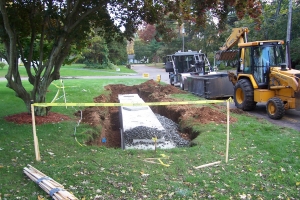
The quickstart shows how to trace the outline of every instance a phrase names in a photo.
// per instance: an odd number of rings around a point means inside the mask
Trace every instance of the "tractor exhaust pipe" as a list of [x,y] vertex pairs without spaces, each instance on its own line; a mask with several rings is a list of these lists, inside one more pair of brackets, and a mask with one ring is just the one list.
[[282,71],[287,71],[287,67],[286,63],[282,63],[280,64],[281,70]]

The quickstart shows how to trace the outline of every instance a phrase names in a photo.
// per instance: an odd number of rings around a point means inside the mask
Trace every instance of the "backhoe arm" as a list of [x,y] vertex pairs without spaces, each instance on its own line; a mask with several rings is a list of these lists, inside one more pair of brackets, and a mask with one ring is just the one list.
[[222,47],[220,47],[220,50],[225,51],[230,49],[238,43],[243,43],[247,42],[247,34],[249,31],[250,30],[246,27],[243,27],[239,28],[233,28],[232,31],[231,35],[228,37],[226,41]]
[[271,70],[270,76],[270,80],[277,80],[277,84],[269,87],[272,89],[272,88],[275,89],[281,87],[291,87],[296,92],[300,91],[300,79],[294,75],[292,74],[287,74],[283,73],[279,70]]
[[219,48],[220,50],[216,52],[216,57],[215,55],[216,60],[231,60],[235,59],[236,55],[238,51],[236,50],[230,50],[232,47],[239,43],[243,43],[247,42],[247,33],[249,32],[248,28],[244,27],[240,27],[242,28],[233,28],[232,31],[231,35],[229,36],[223,46]]

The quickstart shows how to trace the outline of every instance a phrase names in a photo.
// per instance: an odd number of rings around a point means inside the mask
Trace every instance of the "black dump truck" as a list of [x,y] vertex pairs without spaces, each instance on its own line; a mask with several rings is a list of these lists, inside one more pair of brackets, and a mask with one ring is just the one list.
[[179,51],[171,55],[167,55],[165,58],[165,71],[169,73],[170,84],[174,86],[179,87],[183,90],[188,91],[196,95],[203,97],[207,99],[216,99],[225,98],[233,96],[233,84],[229,81],[227,73],[217,72],[214,69],[210,64],[205,54],[197,51],[190,51],[184,52]]

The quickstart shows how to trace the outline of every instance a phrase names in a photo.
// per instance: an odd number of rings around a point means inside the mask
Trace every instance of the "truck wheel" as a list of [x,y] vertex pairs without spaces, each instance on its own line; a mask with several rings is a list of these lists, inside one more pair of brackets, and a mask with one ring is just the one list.
[[173,81],[174,83],[174,75],[173,77],[170,73],[169,75],[170,85],[174,85]]
[[184,90],[184,80],[182,76],[180,74],[179,79],[179,88],[182,90]]
[[272,97],[274,98],[269,99],[266,106],[266,110],[268,115],[271,119],[276,119],[274,120],[281,119],[284,115],[285,111],[284,104],[281,99],[277,97]]
[[183,90],[184,90],[184,84],[182,79],[180,82],[180,89]]
[[251,83],[248,79],[240,79],[236,84],[234,90],[234,98],[235,106],[240,109],[247,111],[254,110],[256,105],[256,102],[254,102],[254,92],[253,87]]
[[174,82],[173,84],[174,78],[170,78],[170,85],[174,86]]

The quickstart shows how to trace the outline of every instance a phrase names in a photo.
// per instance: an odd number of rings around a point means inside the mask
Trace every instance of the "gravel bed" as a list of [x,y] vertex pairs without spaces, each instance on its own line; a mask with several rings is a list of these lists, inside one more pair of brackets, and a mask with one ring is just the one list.
[[157,118],[163,127],[164,127],[165,131],[162,131],[155,128],[152,128],[143,126],[139,126],[132,129],[128,130],[123,133],[124,135],[124,139],[125,145],[133,145],[133,139],[148,139],[152,140],[152,138],[157,137],[157,139],[165,139],[166,141],[170,141],[174,143],[176,147],[183,147],[190,146],[190,141],[184,139],[179,135],[178,131],[179,125],[167,118],[158,114],[155,114]]
[[189,141],[185,139],[180,136],[178,131],[179,127],[179,125],[170,119],[165,117],[158,114],[155,114],[157,118],[166,131],[164,137],[165,139],[169,141],[173,141],[176,145],[178,147],[183,147],[190,146],[190,141]]

